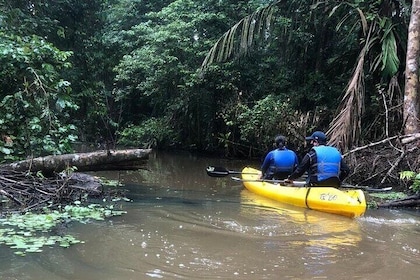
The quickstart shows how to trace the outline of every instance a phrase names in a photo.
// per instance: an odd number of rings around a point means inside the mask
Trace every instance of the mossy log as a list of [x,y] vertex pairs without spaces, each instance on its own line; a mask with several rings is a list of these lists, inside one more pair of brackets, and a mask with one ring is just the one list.
[[134,170],[144,168],[152,149],[126,149],[124,150],[106,150],[84,153],[79,153],[39,157],[16,162],[0,166],[1,169],[8,169],[21,172],[38,172],[40,171],[47,176],[51,174],[58,173],[70,167],[76,167],[78,171],[120,170]]

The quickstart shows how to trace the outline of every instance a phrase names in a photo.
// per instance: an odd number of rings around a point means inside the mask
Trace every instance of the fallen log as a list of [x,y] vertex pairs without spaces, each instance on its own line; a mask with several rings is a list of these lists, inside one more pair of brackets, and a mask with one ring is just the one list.
[[358,151],[373,147],[382,144],[384,144],[393,140],[398,139],[400,140],[403,145],[409,144],[409,143],[420,140],[420,133],[413,133],[415,134],[410,134],[399,136],[401,135],[398,135],[392,136],[377,142],[367,144],[367,145],[355,148],[355,149],[349,151],[343,155],[345,157],[352,153],[358,152]]
[[8,164],[1,165],[0,169],[7,169],[22,172],[38,172],[40,171],[46,176],[57,173],[72,167],[76,167],[78,171],[120,170],[133,170],[145,168],[151,149],[126,149],[124,150],[106,150],[84,153],[79,153],[59,155],[39,157],[20,161]]
[[415,194],[417,195],[414,195],[401,199],[390,201],[378,204],[378,207],[386,208],[409,207],[419,207],[420,205],[420,194]]
[[[93,176],[76,172],[60,172],[70,168],[76,167],[78,171],[119,170],[132,170],[145,168],[151,149],[128,149],[124,150],[115,150],[59,155],[34,158],[8,164],[0,165],[0,215],[3,210],[10,211],[21,211],[23,212],[41,209],[45,207],[55,207],[63,203],[69,203],[76,200],[81,200],[86,194],[90,197],[98,197],[105,195],[102,183],[99,179]],[[37,172],[42,172],[44,176],[36,176]],[[9,202],[4,202],[6,197]]]

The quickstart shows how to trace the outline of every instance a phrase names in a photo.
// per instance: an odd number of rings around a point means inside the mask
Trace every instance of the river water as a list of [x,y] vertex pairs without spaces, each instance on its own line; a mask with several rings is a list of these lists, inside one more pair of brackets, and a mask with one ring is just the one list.
[[31,253],[23,257],[15,255],[10,248],[2,246],[0,252],[0,279],[178,279],[395,279],[418,279],[420,272],[420,213],[415,211],[389,210],[368,210],[363,217],[353,219],[285,205],[254,195],[245,190],[241,184],[226,178],[214,178],[207,176],[205,170],[208,165],[223,166],[233,170],[239,170],[247,164],[258,168],[259,162],[232,161],[215,158],[198,157],[186,154],[153,153],[148,163],[148,170],[124,172],[104,172],[96,174],[111,179],[120,179],[128,190],[127,195],[133,202],[121,202],[120,207],[128,213],[105,221],[93,221],[86,224],[73,223],[65,230],[85,242],[68,248],[50,247],[39,253]]

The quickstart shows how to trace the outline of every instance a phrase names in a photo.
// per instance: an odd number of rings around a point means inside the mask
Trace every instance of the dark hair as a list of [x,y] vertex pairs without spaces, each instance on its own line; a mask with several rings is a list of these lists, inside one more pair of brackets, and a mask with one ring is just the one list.
[[275,142],[276,147],[280,148],[285,146],[286,144],[286,137],[282,135],[277,135],[279,136],[276,136],[274,140]]

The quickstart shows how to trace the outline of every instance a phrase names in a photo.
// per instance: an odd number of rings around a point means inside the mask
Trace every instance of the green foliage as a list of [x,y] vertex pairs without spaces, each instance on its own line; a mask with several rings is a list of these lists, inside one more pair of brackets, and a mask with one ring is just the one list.
[[[126,34],[130,36],[131,43],[126,41],[125,46],[129,45],[133,47],[131,51],[124,55],[119,64],[115,67],[117,83],[124,89],[120,91],[120,100],[130,100],[129,110],[125,110],[124,115],[127,119],[127,123],[133,123],[137,126],[144,121],[148,125],[147,119],[153,116],[159,119],[166,119],[159,131],[166,131],[169,126],[171,138],[176,131],[176,137],[184,146],[201,148],[207,145],[212,133],[211,126],[216,108],[212,107],[213,86],[220,88],[230,83],[221,79],[213,80],[206,85],[196,71],[201,62],[198,58],[204,55],[216,34],[223,32],[233,20],[226,17],[228,11],[233,12],[235,7],[230,2],[178,0],[171,3],[159,10],[150,12],[143,15],[144,20],[131,28]],[[160,140],[154,140],[142,139],[151,146],[159,145]],[[162,139],[166,137],[156,137],[152,134],[149,139]],[[174,140],[161,142],[171,144]],[[127,143],[125,139],[119,143]],[[139,116],[138,112],[144,113]]]
[[221,115],[227,128],[227,134],[220,134],[220,139],[226,147],[229,143],[235,143],[235,135],[230,132],[235,131],[237,126],[237,132],[243,142],[248,144],[248,148],[252,148],[258,151],[266,151],[272,148],[273,139],[278,134],[288,135],[290,133],[291,125],[294,121],[294,111],[288,103],[280,101],[278,97],[273,95],[269,95],[253,104],[247,105],[242,103],[226,106],[224,113]]
[[413,171],[404,171],[400,172],[400,179],[403,180],[407,180],[412,181],[411,185],[409,188],[415,192],[418,193],[420,192],[420,173],[417,173]]
[[136,126],[131,125],[126,128],[120,133],[120,137],[119,144],[128,146],[132,146],[152,148],[167,146],[177,140],[173,137],[176,135],[169,125],[166,119],[151,118]]
[[[370,52],[365,58],[366,62],[364,83],[372,101],[367,100],[365,119],[367,128],[374,118],[376,122],[384,104],[377,96],[375,85],[380,84],[386,88],[388,78],[396,73],[401,81],[404,57],[403,49],[410,9],[403,2],[373,1],[364,0],[352,2],[334,1],[318,2],[312,5],[298,1],[163,0],[149,1],[142,0],[40,1],[8,1],[0,3],[0,127],[3,138],[13,140],[0,142],[1,160],[13,160],[32,155],[54,154],[68,152],[78,133],[84,141],[104,140],[114,144],[121,135],[120,144],[162,147],[178,142],[184,148],[212,151],[237,147],[265,150],[270,147],[273,135],[280,132],[301,139],[294,120],[310,115],[318,108],[323,108],[323,115],[310,125],[316,127],[327,127],[335,112],[366,38],[365,34],[371,34]],[[209,50],[228,29],[257,10],[245,33],[238,32],[234,35],[250,35],[243,40],[233,38],[234,47],[249,43],[246,55],[222,65],[210,65],[204,74],[197,71]],[[378,122],[370,135],[381,135],[382,122]],[[402,122],[393,120],[399,116],[393,114],[390,118],[396,126]],[[389,107],[398,108],[399,100],[394,100]],[[373,26],[370,33],[362,28]],[[274,124],[280,116],[282,125]],[[270,9],[259,9],[270,5]],[[257,43],[253,38],[264,41]]]
[[51,44],[37,36],[21,36],[6,34],[0,31],[0,53],[4,54],[0,57],[0,76],[2,76],[0,94],[0,129],[4,135],[13,140],[8,143],[0,144],[1,152],[3,152],[3,160],[12,159],[18,159],[30,155],[58,154],[72,150],[71,146],[77,138],[75,134],[75,126],[69,123],[69,111],[78,108],[68,97],[71,90],[69,82],[64,80],[60,77],[60,72],[70,66],[68,62],[71,52],[60,51]]
[[368,209],[376,209],[378,208],[378,204],[381,204],[387,201],[397,200],[399,199],[403,199],[407,197],[407,194],[406,194],[402,192],[390,192],[388,193],[369,193],[368,197],[367,202]]
[[44,246],[52,246],[56,244],[62,247],[68,247],[73,244],[83,242],[74,237],[63,232],[66,224],[75,221],[85,223],[91,220],[103,220],[110,217],[127,213],[124,211],[118,210],[114,210],[112,205],[107,207],[96,204],[91,204],[85,207],[76,202],[75,205],[67,205],[61,210],[46,210],[41,214],[30,213],[22,214],[14,214],[0,219],[0,245],[4,244],[15,250],[15,254],[24,256],[28,253],[41,252]]
[[[395,6],[389,5],[388,1],[368,1],[364,0],[351,3],[344,2],[336,5],[331,14],[335,13],[339,10],[338,7],[343,7],[341,16],[342,16],[339,26],[349,31],[358,32],[363,28],[364,35],[360,41],[362,45],[368,42],[368,50],[370,57],[367,61],[370,67],[371,72],[379,71],[384,79],[388,79],[394,76],[400,68],[401,47],[406,48],[404,41],[406,37],[408,27],[404,17],[408,18],[408,13],[410,9],[402,2]],[[359,24],[352,29],[348,28],[354,23]],[[349,15],[349,8],[355,11]],[[369,33],[369,37],[365,36]]]
[[393,30],[392,24],[390,20],[386,20],[386,22],[384,25],[384,34],[382,40],[382,48],[381,57],[382,65],[381,69],[383,77],[391,77],[395,75],[399,69],[400,65],[400,61],[398,57],[397,48],[397,42]]
[[406,194],[402,192],[390,192],[388,193],[370,193],[369,195],[370,197],[374,197],[379,198],[383,200],[393,200],[402,199],[408,196]]

